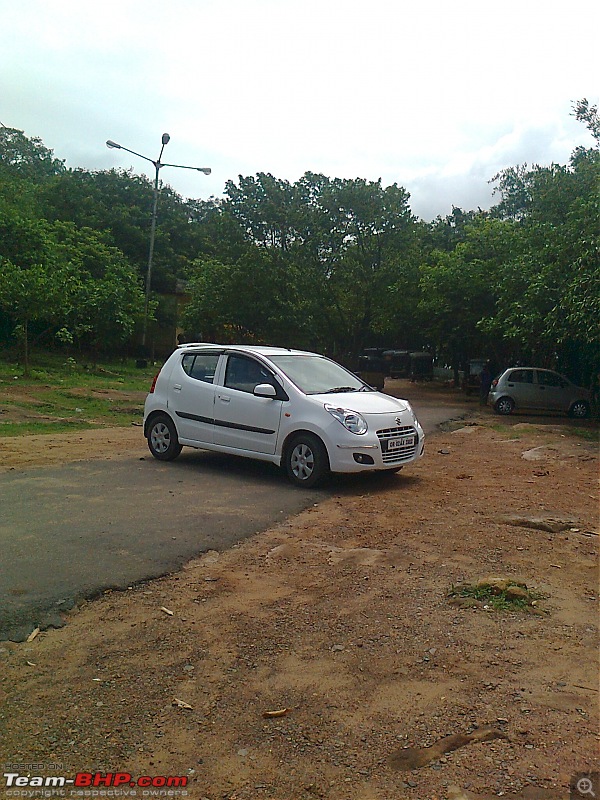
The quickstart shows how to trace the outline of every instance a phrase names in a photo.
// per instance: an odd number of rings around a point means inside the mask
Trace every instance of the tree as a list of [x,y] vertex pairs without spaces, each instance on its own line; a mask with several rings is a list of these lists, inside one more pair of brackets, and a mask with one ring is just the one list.
[[[459,368],[468,358],[480,356],[499,358],[493,332],[482,329],[482,321],[487,318],[495,319],[497,287],[505,274],[506,263],[517,262],[522,245],[513,223],[489,219],[482,214],[465,228],[465,241],[459,243],[450,253],[435,249],[422,265],[420,271],[421,298],[419,304],[424,329],[437,349],[448,356],[454,369],[457,382]],[[512,286],[512,272],[508,281]]]
[[[517,259],[508,259],[498,279],[496,313],[484,322],[485,329],[499,336],[510,337],[525,357],[543,365],[560,367],[579,380],[588,380],[600,353],[598,344],[600,332],[598,321],[600,286],[600,231],[598,223],[598,187],[600,183],[600,152],[596,149],[576,148],[569,164],[505,171],[500,178],[502,216],[512,207],[510,216],[518,228],[523,246]],[[525,202],[515,201],[519,198],[526,198]]]
[[[294,184],[279,180],[268,174],[260,173],[255,177],[240,177],[238,184],[228,183],[222,218],[232,218],[245,237],[246,247],[232,262],[222,277],[237,283],[237,293],[252,291],[258,285],[268,292],[270,303],[257,301],[260,308],[266,307],[260,334],[278,341],[285,339],[296,345],[318,346],[330,352],[356,354],[375,330],[388,331],[396,326],[389,324],[390,299],[405,262],[414,256],[416,226],[408,205],[408,193],[395,185],[383,189],[380,181],[330,179],[310,172]],[[241,322],[242,315],[235,304],[227,309],[233,324]],[[206,304],[196,298],[194,305],[197,315]]]
[[64,161],[55,158],[52,151],[46,147],[38,137],[29,138],[25,136],[24,132],[17,129],[0,126],[0,175],[3,179],[7,177],[17,177],[32,180],[41,181],[53,175],[59,174],[65,170]]
[[70,282],[67,270],[59,267],[51,260],[23,267],[13,264],[10,260],[0,257],[0,305],[13,321],[16,327],[15,332],[22,342],[25,376],[30,373],[29,352],[30,322],[42,320],[60,320],[66,305],[64,286]]
[[58,222],[50,224],[43,220],[24,219],[15,211],[0,218],[0,306],[13,323],[15,333],[22,343],[25,369],[28,373],[32,323],[40,324],[43,336],[61,329],[92,346],[95,353],[103,346],[113,346],[131,335],[136,321],[143,313],[144,297],[140,280],[121,252],[104,241],[102,234],[67,223]]
[[[104,234],[112,245],[120,249],[143,277],[146,273],[154,192],[152,182],[143,175],[135,175],[133,171],[113,170],[94,172],[82,170],[68,170],[45,183],[40,190],[40,200],[46,218],[52,221],[72,222],[79,227],[87,227]],[[203,231],[194,218],[195,206],[187,203],[168,186],[163,186],[160,193],[153,261],[153,290],[165,292],[173,291],[177,280],[184,275],[189,265],[206,247]]]
[[78,338],[92,348],[95,355],[102,349],[110,349],[122,343],[132,334],[136,323],[143,318],[144,294],[140,277],[121,251],[108,243],[106,235],[85,227],[79,228],[71,223],[55,222],[50,229],[55,254],[60,262],[68,267],[71,282],[69,287],[70,303],[65,311],[64,324]]
[[574,103],[574,115],[577,120],[585,123],[597,144],[600,148],[600,118],[598,112],[598,107],[594,105],[590,106],[588,100],[584,98]]

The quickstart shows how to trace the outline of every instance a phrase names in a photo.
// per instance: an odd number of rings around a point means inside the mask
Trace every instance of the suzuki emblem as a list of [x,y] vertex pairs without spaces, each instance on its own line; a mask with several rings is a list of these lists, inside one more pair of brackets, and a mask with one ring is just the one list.
[[401,426],[402,421],[400,417],[396,417],[396,419],[395,421],[397,426]]

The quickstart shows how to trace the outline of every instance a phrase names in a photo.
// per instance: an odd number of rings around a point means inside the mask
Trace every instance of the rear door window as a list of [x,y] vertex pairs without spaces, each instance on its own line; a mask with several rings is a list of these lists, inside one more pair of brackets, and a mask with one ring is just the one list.
[[209,354],[205,353],[199,354],[188,353],[183,356],[182,361],[182,367],[188,376],[194,379],[208,383],[213,383],[217,365],[219,358],[219,354]]
[[533,370],[527,369],[516,369],[509,374],[508,379],[510,382],[519,383],[533,383]]

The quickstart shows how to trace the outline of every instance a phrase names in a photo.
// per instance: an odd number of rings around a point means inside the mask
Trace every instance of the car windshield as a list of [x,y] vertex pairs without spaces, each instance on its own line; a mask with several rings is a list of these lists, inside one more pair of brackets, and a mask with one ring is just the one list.
[[293,383],[306,394],[337,393],[364,391],[372,391],[361,380],[338,364],[322,356],[314,355],[284,355],[270,356],[271,361],[282,370]]

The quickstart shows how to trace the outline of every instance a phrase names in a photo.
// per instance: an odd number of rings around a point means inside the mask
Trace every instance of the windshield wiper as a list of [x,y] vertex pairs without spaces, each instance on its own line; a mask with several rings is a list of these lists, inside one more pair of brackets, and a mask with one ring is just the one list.
[[353,392],[360,391],[355,387],[344,386],[340,387],[336,387],[328,390],[322,393],[334,393]]

